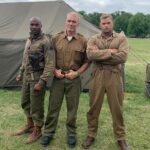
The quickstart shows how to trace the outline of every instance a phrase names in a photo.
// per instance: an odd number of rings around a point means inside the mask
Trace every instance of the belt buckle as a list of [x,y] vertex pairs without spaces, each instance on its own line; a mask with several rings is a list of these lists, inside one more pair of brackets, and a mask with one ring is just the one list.
[[64,75],[70,72],[69,70],[67,71],[62,70],[61,73],[62,74]]
[[66,73],[66,72],[62,70],[61,73],[61,74],[65,75]]

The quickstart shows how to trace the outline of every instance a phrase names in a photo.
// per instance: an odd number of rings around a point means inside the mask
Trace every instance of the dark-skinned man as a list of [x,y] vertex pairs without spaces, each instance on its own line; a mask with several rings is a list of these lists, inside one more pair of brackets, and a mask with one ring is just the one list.
[[65,32],[61,32],[55,35],[54,35],[52,39],[54,48],[56,52],[56,64],[55,75],[50,92],[49,107],[46,121],[42,139],[41,142],[42,145],[47,146],[51,141],[52,140],[55,133],[59,114],[63,100],[63,99],[65,95],[67,106],[67,118],[66,122],[67,134],[67,142],[69,147],[75,147],[76,145],[76,122],[78,105],[79,101],[79,97],[81,90],[81,83],[80,74],[81,74],[88,68],[89,64],[89,63],[86,56],[86,48],[87,42],[84,36],[78,33],[77,34],[77,29],[79,22],[79,18],[78,14],[74,12],[71,12],[67,14],[66,23],[66,30]]
[[91,38],[88,42],[87,51],[87,58],[93,62],[93,69],[89,92],[90,98],[90,108],[87,114],[88,128],[88,135],[85,141],[81,146],[86,149],[90,147],[94,142],[97,133],[98,127],[98,120],[102,105],[105,93],[107,96],[108,102],[112,116],[114,133],[120,150],[129,150],[128,146],[125,139],[125,129],[122,110],[124,94],[123,91],[123,86],[121,74],[121,64],[126,62],[128,53],[128,42],[126,37],[122,34],[116,33],[113,29],[113,20],[111,14],[103,14],[100,18],[100,25],[101,33],[97,34]]
[[25,126],[15,133],[16,136],[31,132],[31,133],[28,138],[25,142],[27,144],[31,143],[37,140],[42,135],[41,133],[41,129],[44,123],[44,102],[45,90],[46,82],[51,75],[53,74],[54,68],[54,63],[51,54],[52,46],[49,39],[45,36],[41,29],[42,25],[41,21],[39,17],[32,17],[30,20],[30,36],[27,40],[24,51],[22,63],[19,73],[16,78],[17,81],[23,80],[22,93],[22,98],[21,105],[24,111],[26,118],[27,121]]

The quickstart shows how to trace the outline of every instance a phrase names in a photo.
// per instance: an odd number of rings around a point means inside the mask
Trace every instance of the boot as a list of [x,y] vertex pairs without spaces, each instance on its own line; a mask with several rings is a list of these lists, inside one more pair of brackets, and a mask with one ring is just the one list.
[[121,150],[129,150],[129,148],[125,140],[118,140],[118,145],[120,149]]
[[41,127],[35,126],[32,133],[31,134],[28,138],[26,142],[25,143],[25,144],[29,144],[34,142],[42,136],[41,129]]
[[84,149],[88,149],[92,144],[93,146],[93,144],[95,140],[95,138],[93,137],[87,136],[86,140],[83,142],[82,146]]
[[13,136],[17,136],[27,133],[32,133],[34,126],[34,124],[32,118],[27,118],[27,122],[26,125],[15,133],[14,132]]

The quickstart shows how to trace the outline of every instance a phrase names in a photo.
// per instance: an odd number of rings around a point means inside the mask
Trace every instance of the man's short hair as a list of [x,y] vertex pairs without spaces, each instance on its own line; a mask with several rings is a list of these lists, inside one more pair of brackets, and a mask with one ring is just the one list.
[[40,17],[35,16],[30,18],[30,22],[32,22],[34,20],[38,21],[42,26],[42,23]]
[[113,18],[111,14],[102,14],[100,17],[100,21],[104,19],[111,18],[109,19],[113,20]]
[[67,17],[69,15],[73,15],[77,17],[78,18],[78,22],[80,18],[78,13],[73,11],[68,13],[67,12]]

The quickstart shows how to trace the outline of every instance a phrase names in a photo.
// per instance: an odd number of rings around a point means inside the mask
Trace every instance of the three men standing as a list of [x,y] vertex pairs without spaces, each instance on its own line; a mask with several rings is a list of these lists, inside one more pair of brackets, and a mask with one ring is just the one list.
[[122,108],[124,95],[123,90],[123,86],[121,74],[121,64],[127,60],[128,50],[128,44],[127,39],[124,35],[116,33],[113,29],[113,20],[111,15],[107,14],[103,14],[100,18],[100,25],[101,33],[97,34],[91,38],[88,42],[87,51],[87,58],[93,62],[93,69],[91,83],[89,92],[90,98],[90,108],[87,114],[88,128],[88,135],[85,141],[82,145],[83,148],[89,148],[93,143],[96,137],[97,132],[98,128],[98,121],[105,93],[106,93],[108,100],[109,105],[112,116],[114,133],[117,140],[119,146],[121,150],[129,150],[128,146],[125,140],[125,125],[124,127]]
[[17,81],[23,79],[22,94],[22,98],[21,105],[25,113],[27,122],[25,126],[14,134],[15,136],[21,135],[28,132],[31,132],[31,135],[30,135],[25,143],[29,144],[35,141],[42,135],[41,133],[41,129],[44,123],[44,102],[45,88],[46,82],[51,75],[53,74],[54,68],[54,63],[52,59],[50,51],[51,49],[51,44],[49,40],[42,32],[41,27],[42,29],[42,24],[39,17],[32,17],[30,21],[30,36],[27,40],[24,51],[22,65],[20,69],[20,71],[16,78]]
[[[94,35],[88,42],[88,48],[86,38],[77,32],[77,28],[79,23],[79,18],[78,14],[74,12],[67,13],[66,24],[66,31],[61,32],[53,36],[52,39],[53,46],[56,54],[56,67],[54,71],[54,77],[50,91],[49,105],[48,112],[41,141],[41,145],[47,146],[51,141],[55,133],[59,115],[64,96],[65,96],[67,105],[67,118],[66,122],[68,142],[67,142],[70,147],[75,147],[76,143],[76,124],[77,112],[81,87],[80,75],[89,67],[89,61],[93,61],[93,69],[89,93],[90,95],[90,108],[87,114],[88,126],[88,135],[85,141],[82,145],[83,148],[89,148],[95,140],[98,128],[98,120],[105,93],[107,94],[108,101],[112,115],[114,132],[119,146],[121,150],[129,150],[128,146],[125,140],[125,130],[122,111],[123,99],[123,87],[121,75],[121,64],[127,60],[128,50],[128,43],[125,35],[121,35],[113,31],[113,20],[111,15],[107,14],[103,14],[100,18],[100,23],[101,33]],[[23,74],[22,108],[23,108],[27,117],[27,125],[15,134],[20,135],[27,132],[32,132],[32,133],[27,140],[26,143],[30,143],[41,137],[41,128],[43,124],[44,111],[43,108],[45,89],[45,84],[48,78],[53,73],[54,65],[49,52],[51,44],[45,36],[41,32],[41,22],[37,17],[33,17],[30,22],[31,36],[27,41],[24,53],[22,66],[19,74],[16,79],[20,80]],[[87,57],[86,54],[86,47],[87,49]]]

